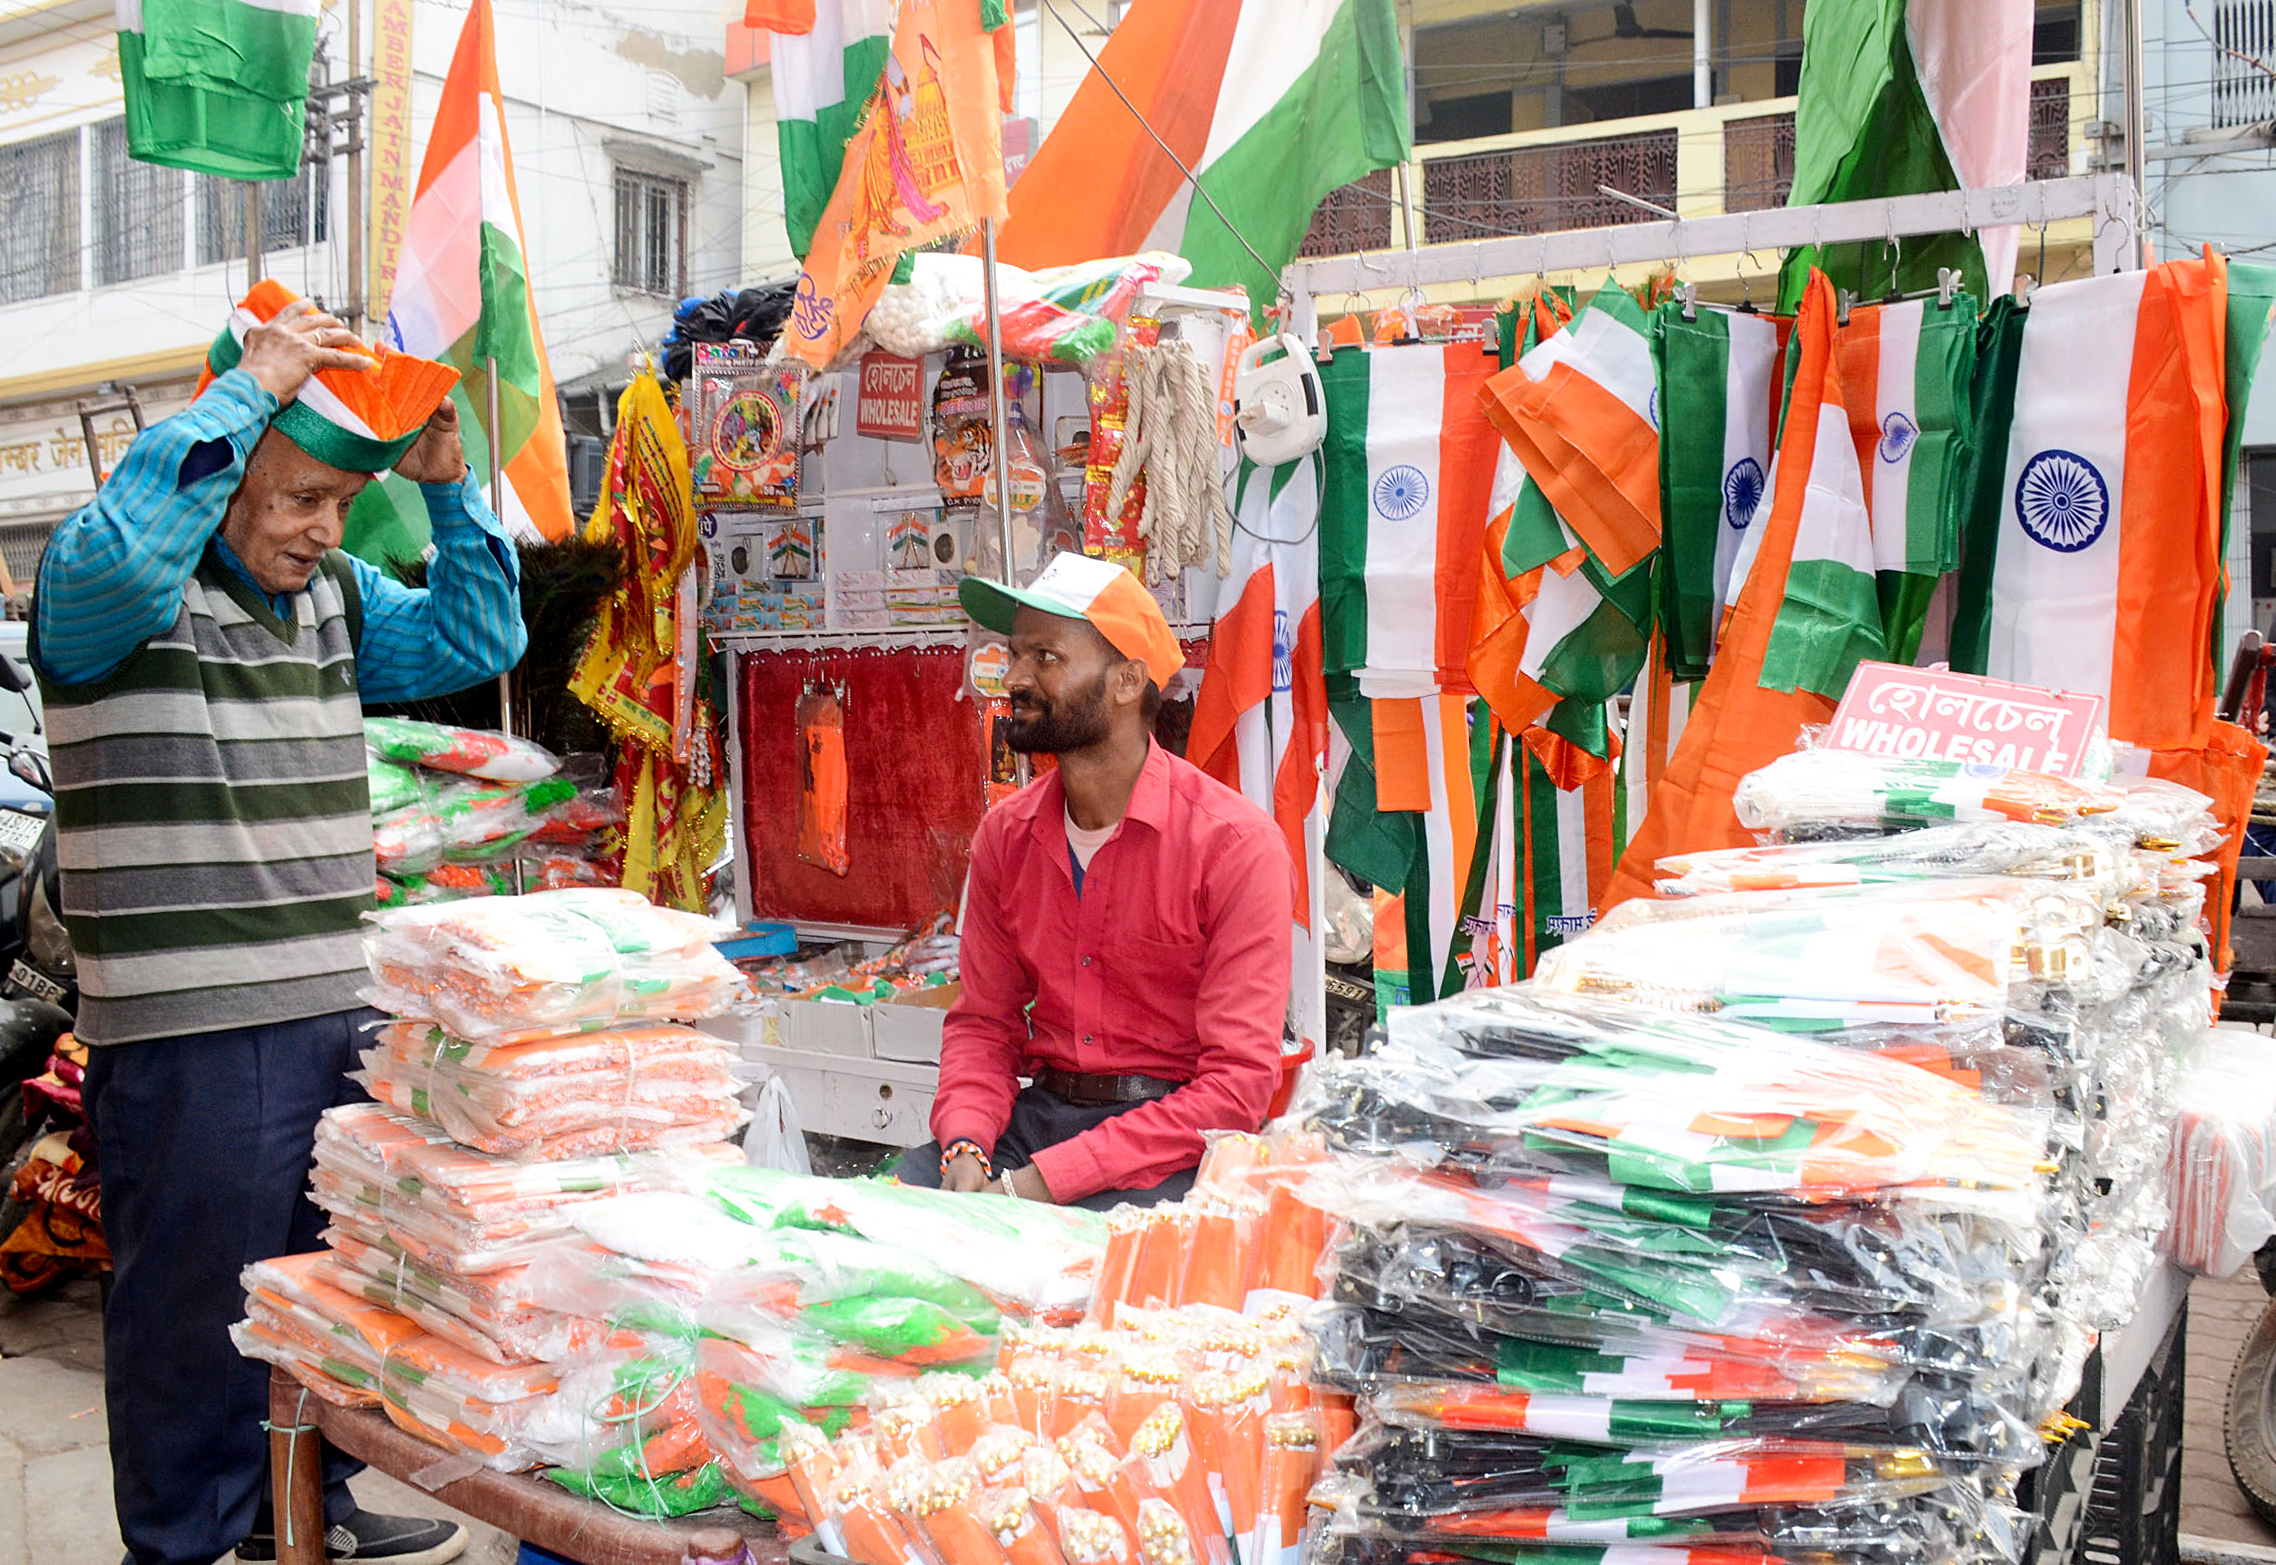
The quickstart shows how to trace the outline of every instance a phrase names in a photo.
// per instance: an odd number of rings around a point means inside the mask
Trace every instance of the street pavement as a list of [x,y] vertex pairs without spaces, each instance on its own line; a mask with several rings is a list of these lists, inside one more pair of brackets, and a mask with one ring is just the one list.
[[[101,1384],[102,1349],[96,1292],[91,1284],[73,1284],[51,1298],[27,1302],[0,1295],[0,1565],[118,1565],[122,1553],[112,1512]],[[2228,1281],[2199,1280],[2192,1288],[2188,1344],[2181,1533],[2203,1539],[2276,1549],[2276,1531],[2254,1515],[2232,1480],[2223,1449],[2222,1424],[2230,1367],[2267,1300],[2249,1267]],[[354,1483],[366,1507],[400,1514],[455,1515],[419,1491],[368,1472]],[[467,1565],[512,1565],[517,1545],[501,1532],[469,1521],[474,1536]]]
[[[106,1425],[102,1397],[102,1349],[97,1291],[92,1283],[73,1283],[48,1298],[20,1302],[0,1291],[0,1565],[119,1565],[123,1554],[112,1507]],[[369,1471],[353,1481],[352,1488],[365,1508],[396,1514],[457,1515],[424,1493]],[[462,1559],[469,1565],[511,1565],[518,1551],[513,1538],[461,1516],[475,1536]]]

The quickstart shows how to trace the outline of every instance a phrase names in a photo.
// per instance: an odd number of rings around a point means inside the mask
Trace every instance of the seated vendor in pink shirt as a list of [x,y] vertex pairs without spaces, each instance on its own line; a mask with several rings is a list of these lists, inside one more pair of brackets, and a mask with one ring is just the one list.
[[959,595],[973,621],[1010,637],[1008,744],[1021,752],[1054,754],[1058,767],[987,814],[974,839],[962,927],[962,995],[947,1017],[930,1145],[905,1154],[896,1171],[907,1183],[1095,1208],[1179,1198],[1190,1186],[1209,1131],[1258,1130],[1277,1085],[1290,983],[1291,866],[1284,837],[1265,812],[1152,741],[1153,718],[1183,655],[1153,596],[1122,566],[1063,553],[1024,591],[968,577]]

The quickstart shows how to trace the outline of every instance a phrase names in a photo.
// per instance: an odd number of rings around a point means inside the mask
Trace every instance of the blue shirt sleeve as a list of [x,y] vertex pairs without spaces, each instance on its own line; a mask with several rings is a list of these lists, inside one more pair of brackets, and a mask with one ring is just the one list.
[[114,672],[141,644],[170,627],[180,612],[182,592],[242,480],[244,465],[280,403],[243,369],[232,369],[216,379],[188,408],[142,431],[90,503],[64,521],[49,542],[40,565],[34,604],[40,670],[62,684],[86,684]]
[[518,554],[469,475],[456,483],[422,485],[434,547],[425,588],[412,589],[358,558],[350,561],[363,599],[363,627],[358,653],[358,681],[365,703],[408,701],[450,693],[492,679],[512,668],[526,651],[527,635],[520,611]]

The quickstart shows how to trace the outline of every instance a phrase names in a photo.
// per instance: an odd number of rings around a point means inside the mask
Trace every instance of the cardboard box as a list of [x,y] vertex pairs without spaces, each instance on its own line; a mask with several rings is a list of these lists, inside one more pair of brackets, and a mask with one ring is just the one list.
[[876,1057],[896,1061],[938,1064],[946,1012],[960,994],[960,985],[953,984],[906,991],[873,1007],[872,1029]]
[[795,1050],[867,1058],[874,1055],[870,1014],[873,1007],[840,1001],[789,999],[782,1002],[784,1018],[781,1044]]
[[841,1055],[781,1048],[762,1048],[746,1056],[780,1077],[789,1091],[804,1131],[899,1147],[919,1146],[932,1138],[929,1124],[938,1078],[936,1067],[884,1060],[857,1060]]

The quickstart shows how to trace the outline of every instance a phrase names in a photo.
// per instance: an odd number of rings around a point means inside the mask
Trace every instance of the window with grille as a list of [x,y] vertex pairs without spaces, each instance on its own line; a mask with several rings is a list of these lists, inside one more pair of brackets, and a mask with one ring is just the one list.
[[683,284],[688,187],[683,180],[620,168],[614,174],[615,237],[613,280],[616,286],[677,299]]
[[[306,168],[292,179],[262,183],[261,213],[264,253],[323,243],[328,236],[328,166],[319,163]],[[195,177],[197,264],[208,265],[241,259],[246,252],[245,183],[202,174]]]
[[0,304],[76,290],[80,285],[80,136],[75,130],[0,146]]
[[91,129],[90,157],[91,213],[94,230],[94,282],[101,286],[180,269],[183,265],[184,173],[133,160],[128,155],[124,118],[100,123]]
[[2212,75],[2212,124],[2217,127],[2238,126],[2276,118],[2276,42],[2276,0],[2214,0],[2211,29],[2215,48]]

